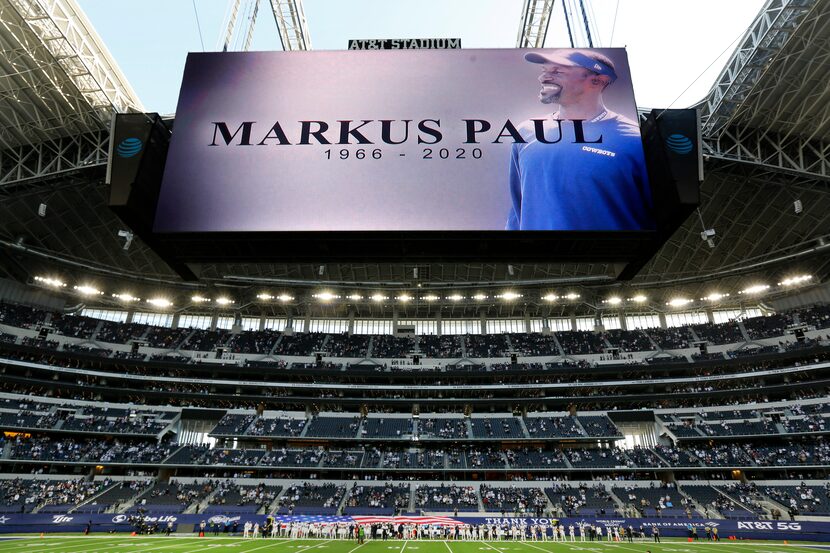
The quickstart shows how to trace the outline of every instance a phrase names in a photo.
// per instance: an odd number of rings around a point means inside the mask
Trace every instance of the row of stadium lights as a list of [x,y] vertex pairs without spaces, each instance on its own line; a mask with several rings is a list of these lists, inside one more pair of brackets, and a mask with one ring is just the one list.
[[[172,307],[173,303],[169,299],[158,297],[143,300],[128,293],[112,293],[111,297],[126,303],[141,302],[160,308]],[[190,300],[195,304],[214,303],[222,308],[236,303],[233,299],[223,296],[213,299],[199,295],[193,295]],[[616,296],[605,299],[602,303],[612,306],[618,306],[624,303],[642,304],[648,301],[647,296],[640,294],[627,299]],[[92,297],[106,295],[102,291],[88,284],[72,286],[76,292],[84,296]],[[277,301],[285,303],[295,300],[293,296],[284,293],[276,296],[268,293],[259,293],[256,298],[261,301]],[[786,279],[778,283],[778,287],[790,287],[806,283],[812,279],[812,275],[801,275]],[[772,286],[765,284],[757,284],[740,291],[737,295],[756,296],[767,292]],[[551,302],[562,300],[574,301],[580,299],[580,294],[574,293],[559,295],[549,293],[541,297],[542,301]],[[37,276],[34,280],[45,286],[59,289],[66,288],[67,284],[57,279]],[[317,300],[326,303],[344,298],[332,291],[323,291],[312,295]],[[683,307],[695,302],[694,299],[679,297],[665,303],[670,307]],[[524,294],[508,291],[492,297],[505,301],[512,301],[522,298]],[[716,302],[731,296],[715,292],[698,300],[706,302]],[[390,297],[380,293],[367,297],[372,301],[378,303],[388,301]],[[402,303],[408,303],[417,297],[403,293],[393,298]],[[457,293],[442,297],[446,300],[457,302],[467,299],[467,297]],[[443,298],[435,294],[426,294],[419,297],[421,301],[434,302]],[[345,299],[352,301],[363,301],[365,297],[356,293],[345,295]],[[468,297],[472,300],[479,301],[490,299],[487,294],[479,293]]]

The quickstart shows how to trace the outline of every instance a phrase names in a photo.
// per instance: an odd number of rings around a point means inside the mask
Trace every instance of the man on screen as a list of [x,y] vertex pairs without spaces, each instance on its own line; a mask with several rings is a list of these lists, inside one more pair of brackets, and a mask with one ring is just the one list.
[[604,55],[588,50],[555,50],[544,54],[532,52],[525,55],[525,61],[541,65],[539,100],[544,104],[557,104],[558,110],[546,117],[527,121],[518,128],[523,140],[513,144],[510,163],[509,182],[512,205],[506,224],[506,230],[610,231],[655,229],[651,198],[638,124],[608,109],[603,102],[603,92],[618,79],[613,62]]

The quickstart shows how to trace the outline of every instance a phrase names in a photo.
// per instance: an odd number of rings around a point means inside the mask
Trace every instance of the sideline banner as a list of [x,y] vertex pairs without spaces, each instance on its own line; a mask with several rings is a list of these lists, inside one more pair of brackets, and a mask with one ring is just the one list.
[[[608,528],[618,527],[644,529],[649,540],[653,526],[659,527],[661,536],[674,537],[687,537],[689,524],[696,527],[700,538],[705,540],[704,527],[717,528],[721,540],[733,536],[742,539],[804,540],[830,542],[830,522],[782,521],[753,519],[741,520],[720,520],[714,519],[593,517],[556,519],[528,517],[502,517],[495,515],[491,517],[473,516],[443,517],[437,516],[406,517],[358,516],[279,516],[274,517],[283,524],[298,523],[369,524],[390,522],[396,524],[421,524],[437,526],[452,526],[463,524],[497,526],[521,526],[544,525],[549,527],[557,523],[566,527],[573,525],[579,535],[578,526],[590,524]],[[89,523],[94,532],[133,531],[133,525],[128,514],[58,514],[0,514],[0,533],[83,532]],[[239,532],[246,521],[263,523],[267,515],[245,514],[155,514],[144,518],[151,524],[157,524],[162,531],[172,521],[175,529],[187,531],[205,521],[210,530],[215,523],[220,532],[232,531],[235,523]]]

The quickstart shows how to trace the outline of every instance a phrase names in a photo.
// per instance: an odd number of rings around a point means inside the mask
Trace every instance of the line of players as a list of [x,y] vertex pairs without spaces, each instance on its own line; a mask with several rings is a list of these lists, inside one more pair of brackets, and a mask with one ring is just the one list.
[[[520,541],[603,541],[644,541],[648,535],[642,526],[637,529],[632,527],[608,526],[585,524],[564,526],[543,524],[531,525],[476,525],[460,524],[456,525],[424,524],[372,524],[305,522],[281,523],[269,516],[261,527],[258,522],[247,521],[243,527],[243,538],[266,537],[300,539],[304,538],[354,540],[361,544],[365,539],[378,540],[395,539],[418,540],[430,539],[472,541],[482,540],[495,541],[507,540]],[[660,542],[660,529],[654,525],[651,529],[651,535],[655,542]]]

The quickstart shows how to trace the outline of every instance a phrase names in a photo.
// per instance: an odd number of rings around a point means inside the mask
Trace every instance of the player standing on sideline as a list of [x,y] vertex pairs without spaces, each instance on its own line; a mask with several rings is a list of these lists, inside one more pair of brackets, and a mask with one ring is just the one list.
[[243,526],[243,538],[247,538],[246,539],[250,537],[251,526],[251,522],[250,521],[246,521]]

